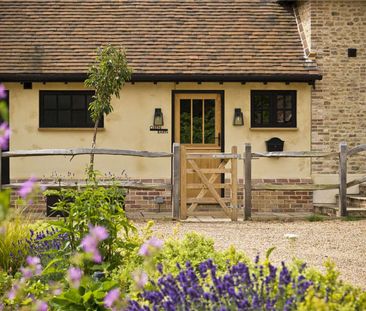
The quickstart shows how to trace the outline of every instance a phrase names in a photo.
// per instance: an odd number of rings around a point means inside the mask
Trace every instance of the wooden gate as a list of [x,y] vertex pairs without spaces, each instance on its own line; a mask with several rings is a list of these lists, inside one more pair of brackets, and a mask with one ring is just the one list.
[[[180,212],[180,218],[185,219],[189,216],[195,216],[199,214],[196,211],[197,207],[201,205],[214,204],[218,205],[231,220],[237,220],[238,214],[238,192],[237,163],[239,157],[236,146],[232,147],[232,153],[228,154],[222,153],[194,153],[189,151],[185,146],[181,146],[181,171]],[[204,159],[218,160],[210,162],[216,164],[215,167],[206,168],[208,166],[200,167],[200,161]],[[230,182],[225,182],[225,180],[230,180]],[[209,210],[206,214],[210,214]]]

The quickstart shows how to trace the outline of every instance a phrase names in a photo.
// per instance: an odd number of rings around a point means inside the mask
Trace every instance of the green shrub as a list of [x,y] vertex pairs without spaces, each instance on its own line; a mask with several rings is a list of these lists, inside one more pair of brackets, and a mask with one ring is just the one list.
[[29,248],[26,240],[30,235],[30,225],[27,219],[24,218],[20,215],[16,215],[15,218],[4,221],[1,226],[0,241],[0,268],[5,271],[14,274],[24,263],[25,259],[29,252]]
[[109,269],[112,269],[122,262],[121,250],[126,249],[134,249],[136,246],[133,241],[129,238],[130,234],[136,230],[132,223],[128,220],[123,209],[123,205],[125,194],[124,190],[116,186],[106,187],[101,187],[95,182],[80,190],[74,189],[64,189],[57,191],[49,191],[48,194],[57,195],[60,197],[60,201],[56,204],[55,210],[61,211],[68,216],[58,221],[53,221],[52,224],[63,233],[67,233],[68,237],[68,244],[72,252],[77,251],[83,238],[88,232],[90,226],[103,226],[109,233],[109,237],[101,244],[100,249],[104,261],[109,263]]

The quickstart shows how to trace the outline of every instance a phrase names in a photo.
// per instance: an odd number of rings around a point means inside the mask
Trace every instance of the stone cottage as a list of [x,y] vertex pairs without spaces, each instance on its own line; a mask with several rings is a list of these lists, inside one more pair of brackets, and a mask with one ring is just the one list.
[[[0,35],[1,41],[0,78],[9,92],[10,124],[12,131],[10,150],[28,149],[90,147],[92,134],[87,105],[94,93],[83,85],[88,67],[94,60],[96,47],[108,44],[124,47],[133,72],[132,79],[122,89],[120,99],[113,99],[114,111],[105,118],[98,137],[97,147],[171,152],[173,143],[178,142],[195,150],[207,150],[215,152],[228,152],[236,145],[242,154],[244,143],[251,143],[254,151],[265,151],[267,140],[277,137],[284,141],[285,151],[336,151],[340,141],[347,141],[351,146],[363,143],[365,135],[365,80],[366,68],[365,61],[366,1],[322,0],[286,1],[272,0],[162,1],[106,1],[54,1],[46,4],[42,1],[3,0],[0,4]],[[337,182],[337,158],[320,160],[300,159],[261,159],[253,162],[253,178],[258,182],[294,183]],[[43,179],[61,178],[65,180],[82,179],[89,158],[79,156],[70,161],[63,157],[10,159],[9,182],[21,181],[33,175]],[[105,175],[126,176],[130,179],[148,182],[171,182],[171,161],[167,159],[114,158],[98,155],[95,168]],[[334,202],[335,192],[263,191],[254,193],[253,208],[259,211],[311,211],[314,203]],[[149,209],[157,207],[156,197],[163,197],[164,208],[170,209],[170,191],[139,191],[129,191],[126,202],[126,209]],[[355,157],[351,162],[350,173],[356,175],[365,171],[365,161]],[[162,117],[164,131],[151,131],[156,116]]]

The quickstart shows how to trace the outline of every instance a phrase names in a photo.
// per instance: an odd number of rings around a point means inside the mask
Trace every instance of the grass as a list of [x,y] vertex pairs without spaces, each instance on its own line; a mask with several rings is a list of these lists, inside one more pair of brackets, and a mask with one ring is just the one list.
[[312,215],[307,217],[306,220],[310,222],[321,222],[325,220],[325,216],[314,214]]
[[365,220],[366,218],[366,217],[362,216],[344,216],[346,217],[342,217],[341,220],[344,221],[354,221]]

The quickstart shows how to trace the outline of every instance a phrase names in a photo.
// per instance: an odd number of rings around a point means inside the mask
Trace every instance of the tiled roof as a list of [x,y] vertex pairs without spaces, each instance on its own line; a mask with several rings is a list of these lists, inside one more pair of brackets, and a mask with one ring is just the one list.
[[39,75],[50,74],[83,74],[95,57],[95,51],[98,46],[107,44],[122,45],[126,50],[129,63],[133,69],[135,76],[166,75],[240,76],[245,75],[305,75],[318,74],[317,70],[306,68],[303,50],[292,9],[280,4],[275,0],[78,0],[49,1],[41,0],[0,0],[0,77],[27,74]]

